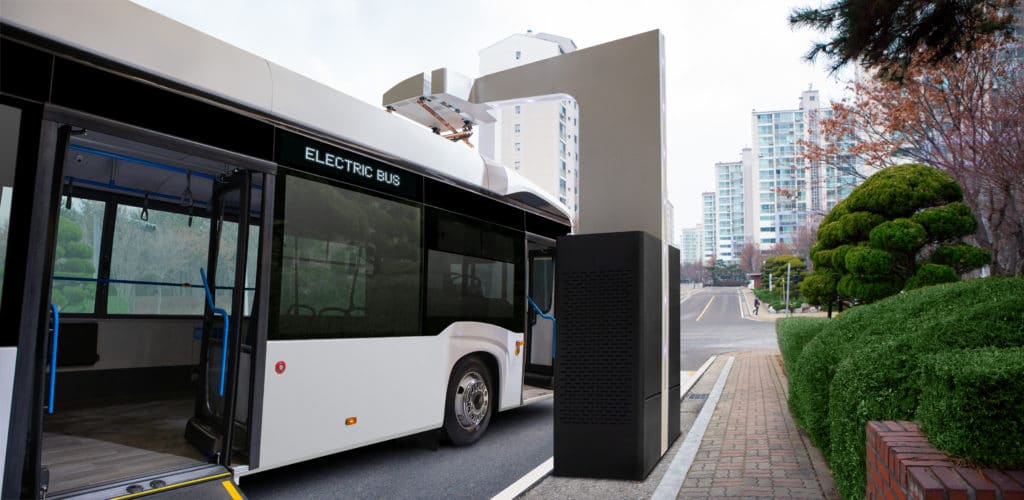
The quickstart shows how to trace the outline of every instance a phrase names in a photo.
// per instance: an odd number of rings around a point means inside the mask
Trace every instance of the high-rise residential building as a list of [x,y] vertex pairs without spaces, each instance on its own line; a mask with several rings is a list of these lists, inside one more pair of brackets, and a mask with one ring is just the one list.
[[753,111],[751,121],[753,166],[751,180],[755,185],[749,215],[750,231],[763,250],[781,242],[792,243],[799,228],[823,216],[850,193],[862,180],[853,156],[845,155],[825,161],[808,162],[799,156],[803,150],[802,141],[820,144],[823,140],[820,128],[820,121],[831,116],[831,110],[821,104],[818,91],[810,89],[802,92],[798,109],[770,111]]
[[752,198],[751,181],[752,170],[751,165],[751,148],[743,148],[741,162],[720,162],[715,164],[716,213],[715,242],[717,259],[729,261],[737,261],[743,245],[752,240],[751,231],[750,202]]
[[[579,211],[578,107],[574,100],[565,97],[514,103],[498,108],[495,112],[496,124],[480,125],[478,143],[481,154],[518,172],[557,197],[568,208],[575,218]],[[574,51],[576,47],[573,41],[564,37],[528,31],[524,34],[511,35],[480,51],[480,74],[489,74]]]
[[704,224],[697,224],[696,226],[681,228],[680,243],[680,259],[682,264],[695,263],[701,263],[705,260],[704,255]]
[[742,162],[720,162],[715,164],[716,194],[717,206],[716,223],[716,252],[718,259],[728,261],[735,260],[743,243],[744,234],[743,166]]
[[702,192],[702,207],[704,232],[703,245],[703,258],[706,263],[710,259],[717,258],[716,247],[716,230],[717,226],[716,219],[717,215],[716,210],[716,192]]

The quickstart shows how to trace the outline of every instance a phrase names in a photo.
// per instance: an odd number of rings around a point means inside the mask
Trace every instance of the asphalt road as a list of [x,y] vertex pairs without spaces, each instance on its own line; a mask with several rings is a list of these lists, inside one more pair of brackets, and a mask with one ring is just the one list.
[[[475,445],[459,448],[444,444],[432,450],[433,440],[426,438],[392,441],[246,477],[241,480],[241,490],[251,499],[329,498],[334,499],[361,498],[450,498],[489,499],[552,456],[552,400],[495,415],[485,436]],[[708,288],[694,291],[681,303],[681,370],[697,370],[709,356],[725,352],[776,347],[773,323],[741,318],[738,288]]]
[[497,414],[492,419],[485,435],[473,446],[459,447],[443,444],[436,450],[430,449],[431,439],[407,439],[384,443],[242,478],[240,488],[251,499],[287,499],[294,498],[353,499],[374,498],[431,499],[448,498],[485,499],[492,497],[552,456],[552,401],[548,400],[525,407]]
[[740,289],[736,287],[710,287],[696,291],[684,299],[681,305],[681,370],[696,370],[712,355],[726,352],[765,349],[777,349],[774,323],[743,318],[740,311]]

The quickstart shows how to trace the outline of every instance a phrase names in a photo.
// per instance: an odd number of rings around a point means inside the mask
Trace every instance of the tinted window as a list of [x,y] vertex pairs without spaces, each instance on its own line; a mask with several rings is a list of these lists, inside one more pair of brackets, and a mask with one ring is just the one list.
[[524,301],[523,234],[503,227],[431,208],[428,223],[428,238],[426,334],[438,334],[454,321],[479,321],[494,324],[513,331],[522,331]]
[[276,248],[280,279],[276,297],[278,318],[276,330],[270,332],[271,339],[398,336],[418,335],[421,297],[421,208],[411,204],[389,200],[289,175],[285,180],[285,197],[281,221],[283,228]]
[[0,104],[0,296],[2,296],[7,245],[16,162],[18,148],[21,111],[15,108]]

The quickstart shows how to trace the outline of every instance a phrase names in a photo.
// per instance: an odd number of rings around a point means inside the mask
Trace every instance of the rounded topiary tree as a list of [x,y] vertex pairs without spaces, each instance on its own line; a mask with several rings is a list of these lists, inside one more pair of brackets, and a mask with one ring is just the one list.
[[960,274],[987,264],[991,258],[985,251],[959,240],[977,230],[977,223],[969,208],[961,202],[962,192],[958,183],[946,173],[925,165],[908,164],[886,168],[872,176],[856,188],[823,219],[818,231],[817,240],[810,252],[815,271],[805,277],[800,289],[803,296],[811,303],[831,303],[840,298],[869,302],[909,289],[958,280]]

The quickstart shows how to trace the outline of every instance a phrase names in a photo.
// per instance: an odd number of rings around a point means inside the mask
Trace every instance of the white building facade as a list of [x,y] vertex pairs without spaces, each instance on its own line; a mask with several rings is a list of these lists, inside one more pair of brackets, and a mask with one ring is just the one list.
[[[498,108],[495,113],[496,123],[480,126],[478,144],[482,155],[515,170],[555,196],[570,210],[575,221],[579,211],[578,105],[569,97],[555,98],[517,103]],[[528,33],[512,35],[480,51],[480,74],[485,75],[577,50],[573,41],[567,38],[541,33]]]
[[704,262],[704,224],[697,224],[696,226],[681,228],[680,235],[680,259],[682,264],[696,263],[700,263]]
[[863,170],[851,157],[843,155],[826,161],[808,162],[800,157],[804,148],[800,141],[821,144],[820,120],[831,116],[831,110],[822,105],[817,90],[802,91],[798,109],[767,111],[753,111],[751,120],[753,173],[751,177],[754,197],[750,199],[749,226],[753,232],[752,237],[763,251],[778,243],[792,243],[799,228],[822,217],[851,192],[863,179],[857,172]]
[[717,240],[716,236],[717,230],[717,222],[716,193],[712,191],[702,193],[702,205],[704,236],[702,244],[703,250],[703,260],[706,262],[711,259],[717,258],[716,245],[717,247]]

